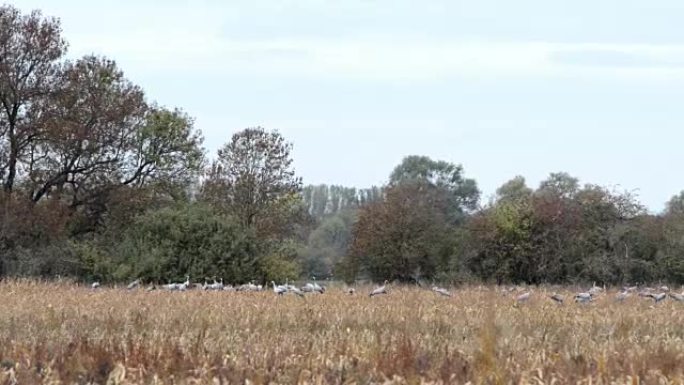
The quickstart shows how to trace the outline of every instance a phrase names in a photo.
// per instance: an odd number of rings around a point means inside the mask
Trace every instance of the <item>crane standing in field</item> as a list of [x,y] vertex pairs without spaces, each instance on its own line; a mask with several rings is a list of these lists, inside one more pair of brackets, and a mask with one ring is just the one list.
[[555,302],[561,305],[564,303],[564,298],[562,295],[555,293],[553,293],[549,298]]
[[663,292],[664,293],[656,294],[651,294],[650,296],[654,301],[656,304],[666,299],[667,298],[667,294]]
[[128,284],[127,289],[127,290],[131,290],[135,289],[139,287],[141,283],[141,280],[139,279],[137,279]]
[[630,292],[624,290],[616,294],[615,300],[618,302],[623,302],[630,297]]
[[575,295],[574,300],[575,298],[575,302],[585,304],[589,303],[593,301],[593,294],[589,292],[582,292],[584,293],[579,293]]
[[284,295],[288,290],[285,286],[279,285],[277,286],[274,281],[271,281],[273,288],[274,293],[278,295]]
[[369,297],[373,297],[379,295],[386,294],[384,295],[388,294],[386,287],[389,281],[385,280],[383,286],[378,287],[372,291],[369,295]]
[[520,295],[516,298],[516,302],[520,304],[525,303],[529,301],[531,297],[531,292],[528,291]]
[[669,294],[671,298],[678,302],[684,302],[684,292],[681,294],[675,293],[671,293]]
[[447,289],[438,287],[437,286],[433,286],[432,289],[432,291],[442,296],[451,297],[452,295]]

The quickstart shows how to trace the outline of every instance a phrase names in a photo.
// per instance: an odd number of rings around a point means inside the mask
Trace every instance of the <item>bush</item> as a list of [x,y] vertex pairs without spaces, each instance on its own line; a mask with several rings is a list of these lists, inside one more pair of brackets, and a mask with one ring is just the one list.
[[[241,282],[257,278],[259,274],[259,266],[257,262],[258,251],[255,239],[250,232],[236,222],[233,218],[215,213],[211,208],[200,204],[186,204],[162,209],[137,216],[122,236],[113,236],[109,252],[111,262],[105,262],[110,268],[108,278],[114,280],[140,278],[147,281],[164,282],[184,279],[186,274],[196,281],[208,278],[222,278],[229,282]],[[93,253],[100,261],[106,253]],[[102,263],[94,263],[95,272]]]

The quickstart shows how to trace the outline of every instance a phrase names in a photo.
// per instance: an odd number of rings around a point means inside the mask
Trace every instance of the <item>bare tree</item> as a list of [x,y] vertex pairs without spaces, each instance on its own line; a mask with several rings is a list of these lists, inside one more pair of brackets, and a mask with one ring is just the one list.
[[60,22],[54,18],[44,18],[38,10],[24,16],[14,6],[0,6],[0,107],[0,177],[5,192],[11,193],[15,184],[20,161],[41,133],[34,120],[34,105],[42,99],[48,97],[54,89],[54,80],[59,71],[59,59],[66,53],[66,44],[61,35]]

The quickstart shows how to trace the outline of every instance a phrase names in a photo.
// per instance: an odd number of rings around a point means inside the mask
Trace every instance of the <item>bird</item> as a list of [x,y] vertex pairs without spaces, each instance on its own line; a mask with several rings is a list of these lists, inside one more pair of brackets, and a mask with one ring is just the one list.
[[595,285],[597,284],[594,281],[593,287],[589,289],[588,293],[594,295],[600,294],[604,289]]
[[301,291],[306,293],[310,293],[314,292],[314,286],[310,283],[308,283],[302,287],[301,290]]
[[579,293],[574,297],[575,301],[575,302],[582,303],[588,303],[593,301],[593,297],[592,293],[588,292],[583,292],[585,293]]
[[178,285],[177,289],[180,291],[185,291],[189,288],[190,284],[190,280],[189,276],[186,275],[186,281]]
[[676,293],[669,293],[669,296],[673,299],[678,302],[684,302],[684,293],[680,294]]
[[249,284],[244,284],[239,287],[238,287],[237,291],[245,291],[250,292],[261,291],[260,287],[256,285],[252,282],[247,283]]
[[655,303],[658,303],[666,299],[667,298],[667,294],[665,293],[662,293],[658,294],[652,294],[649,296],[653,299]]
[[282,286],[276,286],[275,282],[273,281],[271,281],[273,288],[274,293],[278,295],[284,295],[288,290],[286,287]]
[[96,282],[98,281],[91,283],[91,288],[94,289],[96,289],[100,287],[100,282]]
[[325,287],[317,284],[316,279],[315,277],[312,277],[314,282],[313,283],[313,287],[314,291],[318,292],[322,295],[325,291]]
[[220,282],[215,279],[213,280],[215,281],[211,284],[206,285],[206,290],[209,290],[222,291],[224,287],[223,280],[223,278],[221,278]]
[[622,302],[626,300],[630,296],[630,292],[624,290],[616,294],[615,300],[618,302]]
[[303,292],[299,289],[297,287],[291,286],[292,287],[288,288],[288,292],[290,292],[297,295],[298,296],[303,298],[305,296]]
[[127,289],[127,290],[131,290],[135,289],[139,287],[141,283],[141,280],[139,279],[137,279],[128,284]]
[[525,292],[517,297],[516,300],[517,303],[523,303],[528,302],[531,297],[531,293],[529,292]]
[[442,296],[451,297],[452,295],[449,291],[444,288],[440,288],[436,286],[434,286],[433,288],[432,286],[432,291]]
[[386,286],[388,283],[387,279],[386,281],[385,279],[383,286],[379,287],[378,287],[372,291],[369,295],[369,297],[371,297],[383,294],[388,294],[387,289],[386,291]]
[[179,284],[174,283],[170,283],[162,286],[165,290],[174,291],[178,290],[179,288]]
[[559,304],[563,304],[564,302],[564,298],[562,295],[555,293],[548,297]]

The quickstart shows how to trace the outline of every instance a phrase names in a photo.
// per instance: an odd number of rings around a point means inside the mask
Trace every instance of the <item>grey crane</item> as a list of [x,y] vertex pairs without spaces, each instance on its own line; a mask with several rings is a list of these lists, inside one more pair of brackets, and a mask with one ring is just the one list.
[[437,286],[433,286],[432,289],[432,291],[442,296],[451,297],[452,295],[447,289],[438,287]]
[[131,282],[127,285],[127,290],[131,290],[135,289],[139,287],[141,283],[141,280],[139,279],[137,279]]
[[670,293],[669,296],[673,299],[678,302],[684,302],[684,293],[680,294],[676,293]]
[[563,304],[565,299],[564,296],[554,292],[551,296],[549,296],[550,299],[559,304]]
[[576,303],[582,303],[584,304],[589,303],[593,301],[593,294],[590,292],[583,292],[585,293],[580,293],[576,294],[574,298]]
[[525,303],[529,301],[531,297],[531,292],[528,291],[516,297],[516,302],[519,303]]
[[666,299],[667,298],[667,294],[665,293],[661,293],[659,294],[651,294],[650,296],[654,301],[656,304]]
[[384,295],[388,294],[386,287],[388,283],[388,282],[386,279],[383,284],[383,286],[378,287],[372,291],[369,295],[369,297],[373,297],[379,295],[386,294]]
[[278,295],[283,295],[288,292],[288,289],[284,286],[278,285],[277,287],[274,281],[271,281],[273,288],[274,293]]
[[628,291],[624,291],[624,290],[616,294],[615,299],[618,302],[623,302],[628,298],[630,297],[630,292]]

